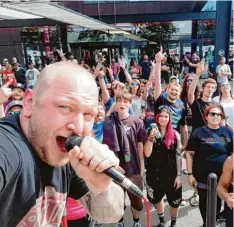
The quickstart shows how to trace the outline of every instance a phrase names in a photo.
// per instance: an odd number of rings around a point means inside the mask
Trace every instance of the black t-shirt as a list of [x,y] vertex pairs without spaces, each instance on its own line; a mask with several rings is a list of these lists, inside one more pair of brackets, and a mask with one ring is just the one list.
[[197,128],[206,125],[205,120],[203,117],[203,114],[207,106],[215,104],[218,104],[212,101],[210,102],[205,102],[200,98],[196,100],[195,99],[191,106],[192,114],[192,120],[193,118],[192,125],[192,131],[193,131]]
[[26,82],[26,77],[25,76],[26,72],[23,68],[19,68],[19,69],[17,72],[15,69],[15,75],[17,82],[18,83],[25,84]]
[[182,70],[183,65],[182,62],[176,62],[178,63],[174,62],[173,65],[174,74],[180,74]]
[[[169,77],[169,72],[167,71],[161,70],[161,77],[165,79],[166,81],[166,83],[168,83]],[[169,66],[168,63],[161,63],[161,66],[167,66],[168,67]]]
[[222,170],[223,165],[228,156],[233,152],[233,132],[226,127],[222,126],[218,129],[209,129],[214,133],[225,141],[225,145],[214,138],[211,133],[209,133],[205,130],[205,126],[196,129],[192,134],[188,142],[186,150],[191,151],[196,151],[193,160],[193,172],[194,176],[198,182],[206,184],[207,182],[207,176],[212,172],[216,174],[220,177]]
[[173,66],[173,61],[172,57],[168,56],[167,59],[167,63],[170,68]]
[[46,164],[36,155],[35,151],[22,132],[20,126],[19,115],[13,115],[0,120],[0,206],[0,226],[3,227],[28,226],[33,226],[37,227],[42,226],[60,226],[60,222],[63,214],[71,180],[72,179],[69,195],[75,199],[79,199],[88,192],[88,188],[82,179],[76,176],[69,163],[62,167],[53,167]]
[[[192,59],[192,57],[190,62],[193,64],[198,64],[200,62],[200,58],[199,57],[195,59]],[[189,72],[192,73],[196,73],[196,67],[189,66]]]
[[172,126],[175,130],[179,132],[179,127],[180,125],[184,125],[186,124],[185,120],[186,114],[185,109],[182,102],[178,100],[177,99],[176,103],[172,103],[167,100],[167,98],[162,95],[160,95],[158,99],[154,102],[154,113],[155,115],[159,112],[158,109],[159,106],[165,105],[170,109],[172,124]]
[[[184,59],[183,58],[182,63],[184,67],[189,67],[189,63],[186,63],[188,62]],[[191,59],[189,58],[188,58],[189,60]]]
[[140,65],[142,68],[142,78],[146,79],[147,81],[149,79],[150,73],[150,68],[152,64],[150,61],[142,61]]

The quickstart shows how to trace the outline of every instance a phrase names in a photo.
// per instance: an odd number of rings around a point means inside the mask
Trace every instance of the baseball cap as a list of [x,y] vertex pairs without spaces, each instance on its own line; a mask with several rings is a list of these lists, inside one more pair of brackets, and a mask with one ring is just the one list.
[[6,113],[8,113],[11,108],[15,106],[18,106],[23,107],[22,102],[17,100],[13,101],[11,101],[6,107]]
[[19,83],[18,83],[13,86],[13,90],[15,88],[21,88],[24,92],[25,90],[25,86],[23,84]]

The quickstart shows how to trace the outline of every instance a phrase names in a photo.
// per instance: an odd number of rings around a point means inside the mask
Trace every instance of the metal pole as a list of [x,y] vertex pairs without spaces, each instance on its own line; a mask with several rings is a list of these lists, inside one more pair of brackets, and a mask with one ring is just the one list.
[[207,209],[206,222],[206,226],[209,227],[215,227],[216,225],[216,219],[217,201],[217,194],[216,190],[217,186],[217,175],[213,173],[211,173],[208,175],[208,179],[207,186],[208,184],[207,197]]

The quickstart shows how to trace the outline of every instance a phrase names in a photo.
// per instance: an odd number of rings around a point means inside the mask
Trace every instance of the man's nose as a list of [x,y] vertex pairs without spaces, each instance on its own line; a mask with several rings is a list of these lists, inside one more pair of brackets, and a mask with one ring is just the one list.
[[79,114],[77,115],[72,119],[71,120],[67,127],[69,130],[73,131],[74,134],[81,135],[83,134],[84,126],[84,119],[83,114]]

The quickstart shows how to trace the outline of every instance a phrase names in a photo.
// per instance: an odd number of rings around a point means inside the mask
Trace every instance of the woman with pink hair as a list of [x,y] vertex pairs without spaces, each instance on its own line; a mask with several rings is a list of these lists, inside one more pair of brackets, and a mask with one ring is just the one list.
[[171,121],[170,112],[167,106],[159,106],[159,112],[155,118],[155,122],[149,130],[148,139],[144,147],[144,153],[146,157],[148,157],[146,168],[146,172],[147,196],[150,202],[154,205],[160,220],[158,227],[165,226],[164,211],[164,205],[163,198],[166,194],[168,202],[170,206],[171,222],[171,227],[175,227],[178,214],[178,208],[180,204],[182,199],[181,174],[181,142],[180,135],[173,129]]

